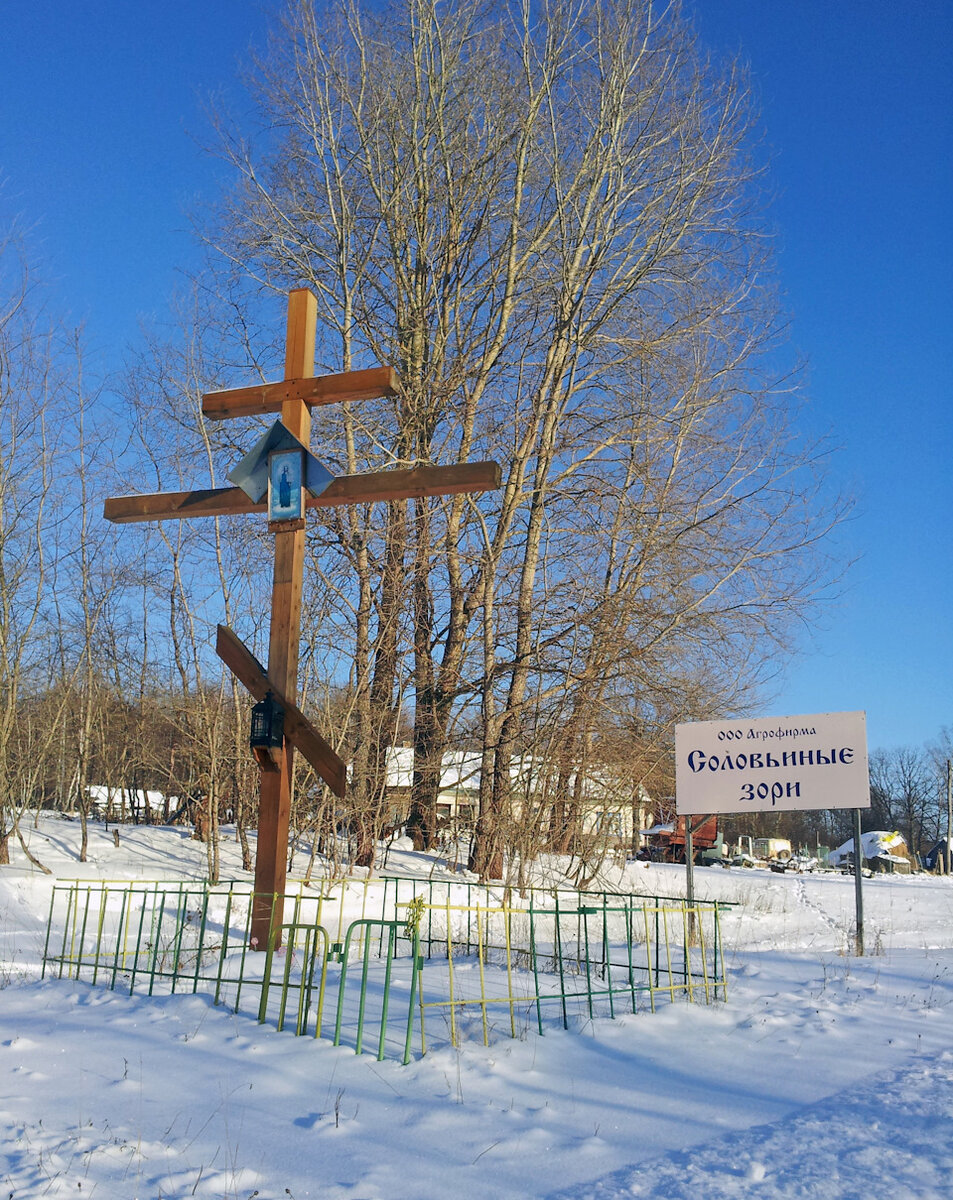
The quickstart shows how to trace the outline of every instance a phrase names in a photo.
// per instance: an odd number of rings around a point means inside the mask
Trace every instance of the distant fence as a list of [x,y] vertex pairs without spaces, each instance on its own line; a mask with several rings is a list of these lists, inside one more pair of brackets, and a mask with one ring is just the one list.
[[558,1024],[566,1029],[595,1017],[649,1011],[678,999],[707,1003],[726,998],[718,903],[599,892],[529,889],[524,894],[472,884],[389,877],[366,881],[341,881],[288,893],[280,948],[257,949],[250,941],[252,891],[248,884],[61,883],[54,886],[43,958],[43,976],[75,979],[135,993],[206,993],[215,1002],[300,1035],[319,1036],[406,1062],[429,1045],[453,1044],[470,1037],[518,1036]]

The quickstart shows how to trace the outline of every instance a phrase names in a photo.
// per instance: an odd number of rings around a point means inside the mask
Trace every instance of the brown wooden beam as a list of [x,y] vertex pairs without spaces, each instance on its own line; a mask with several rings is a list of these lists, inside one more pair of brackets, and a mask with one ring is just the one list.
[[310,722],[270,679],[260,663],[231,629],[222,625],[217,626],[216,653],[257,701],[263,699],[267,691],[271,691],[275,699],[285,709],[284,734],[307,760],[336,796],[343,799],[346,788],[346,770],[344,762],[314,728]]
[[107,498],[104,504],[104,518],[113,523],[121,523],[259,512],[267,512],[266,503],[254,504],[240,488],[219,488],[179,492],[135,495]]
[[[278,771],[261,770],[259,776],[259,803],[255,876],[251,926],[252,944],[261,948],[281,945],[289,843],[292,781],[295,742],[286,735],[277,761]],[[300,636],[300,614],[306,534],[303,522],[294,522],[295,528],[279,529],[274,536],[274,562],[267,678],[287,705],[293,706],[297,699],[297,670]],[[315,296],[305,287],[289,292],[287,313],[284,382],[313,377],[317,305]],[[281,422],[306,447],[310,445],[311,409],[298,397],[282,399]]]
[[[500,486],[501,472],[498,463],[489,461],[445,466],[421,466],[337,477],[319,497],[306,496],[307,508],[322,508],[343,505],[391,501],[406,498],[471,493],[495,489]],[[104,507],[104,518],[113,523],[124,523],[266,512],[266,504],[252,502],[240,488],[224,488],[107,498]]]
[[396,395],[399,379],[395,368],[383,366],[318,377],[292,379],[273,383],[213,392],[203,395],[202,412],[208,418],[214,420],[279,412],[288,401],[301,401],[310,406],[324,405],[332,403],[364,400]]

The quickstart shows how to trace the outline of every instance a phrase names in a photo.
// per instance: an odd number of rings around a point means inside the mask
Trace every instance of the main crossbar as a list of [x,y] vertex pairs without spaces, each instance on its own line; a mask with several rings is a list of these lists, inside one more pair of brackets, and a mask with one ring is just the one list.
[[[498,463],[487,461],[446,466],[419,466],[337,477],[319,497],[306,496],[307,508],[322,508],[343,505],[382,502],[418,497],[473,493],[500,487],[501,473]],[[241,488],[222,488],[107,498],[104,505],[104,518],[113,523],[125,523],[267,512],[266,503],[253,503]]]

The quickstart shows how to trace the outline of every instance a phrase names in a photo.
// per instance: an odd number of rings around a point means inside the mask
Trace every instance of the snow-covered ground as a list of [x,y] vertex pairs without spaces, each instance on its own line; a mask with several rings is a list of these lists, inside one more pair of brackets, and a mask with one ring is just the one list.
[[[39,981],[39,971],[52,879],[31,867],[14,843],[14,865],[0,868],[0,1097],[5,1136],[0,1165],[0,1198],[95,1196],[101,1200],[203,1197],[272,1200],[445,1200],[447,1195],[486,1200],[761,1197],[949,1197],[953,1191],[953,885],[945,878],[891,876],[864,880],[867,957],[853,957],[854,884],[851,878],[709,868],[695,872],[698,895],[741,902],[722,918],[729,974],[729,1003],[710,1006],[678,1004],[651,1015],[597,1021],[580,1030],[436,1050],[406,1066],[264,1027],[195,996],[134,997],[67,981]],[[204,848],[179,830],[122,828],[118,848],[100,825],[92,828],[90,864],[76,863],[79,825],[49,816],[30,832],[30,847],[58,878],[198,878],[204,870]],[[684,894],[683,868],[632,863],[607,875],[606,885],[645,893]],[[440,871],[433,861],[397,849],[388,865],[400,873]],[[235,848],[226,842],[224,876],[241,877]]]

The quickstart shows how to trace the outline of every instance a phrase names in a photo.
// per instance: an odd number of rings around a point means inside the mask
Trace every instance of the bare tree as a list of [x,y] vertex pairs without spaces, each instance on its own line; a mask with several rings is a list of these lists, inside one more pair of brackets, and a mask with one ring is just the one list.
[[[197,831],[207,845],[209,879],[219,877],[219,820],[223,810],[234,814],[245,866],[252,864],[246,829],[255,802],[253,773],[247,748],[248,697],[214,654],[214,627],[220,621],[246,631],[253,645],[266,636],[260,621],[267,576],[262,570],[264,547],[250,524],[216,520],[157,528],[155,550],[147,556],[146,584],[156,603],[149,619],[154,646],[154,677],[163,690],[165,719],[173,723],[178,760],[174,768],[166,762],[169,779],[197,813]],[[217,486],[236,450],[229,430],[206,421],[201,411],[201,395],[217,386],[216,365],[234,351],[235,338],[227,348],[215,339],[199,294],[193,294],[177,305],[172,326],[162,338],[154,334],[124,382],[126,410],[133,419],[138,470],[154,477],[157,487]],[[138,528],[133,534],[140,545],[146,532]],[[157,620],[158,610],[165,613],[164,624]]]
[[59,428],[53,412],[56,394],[53,335],[40,327],[31,308],[30,279],[21,242],[15,228],[6,230],[0,245],[0,863],[9,863],[9,838],[19,831],[19,818],[35,795],[56,738],[50,723],[61,715],[43,702],[49,671],[50,640],[46,619],[50,609],[48,532],[55,498],[53,460]]
[[102,498],[116,482],[114,467],[120,448],[115,443],[115,424],[104,398],[101,382],[88,374],[81,330],[69,336],[63,349],[69,372],[60,389],[60,403],[66,411],[60,419],[63,433],[56,487],[62,494],[57,520],[50,531],[51,565],[50,595],[57,642],[58,678],[51,680],[51,690],[64,698],[65,710],[59,736],[60,752],[53,799],[81,817],[80,860],[86,862],[94,764],[102,759],[103,714],[113,705],[106,681],[106,664],[101,650],[110,640],[102,637],[102,626],[114,607],[120,565],[99,514]]
[[764,365],[780,334],[766,242],[756,209],[757,168],[749,161],[751,106],[742,72],[709,64],[676,4],[659,8],[643,0],[565,0],[506,6],[414,0],[398,11],[296,0],[252,78],[262,126],[257,142],[222,127],[223,147],[239,178],[207,236],[233,270],[226,290],[284,287],[306,281],[319,295],[322,364],[335,371],[373,360],[397,364],[402,386],[396,401],[324,412],[316,425],[329,463],[350,471],[383,465],[496,457],[504,466],[504,489],[478,504],[462,497],[331,517],[315,535],[323,574],[346,599],[354,670],[351,745],[357,808],[379,822],[384,767],[408,663],[414,719],[415,768],[411,825],[418,845],[432,844],[441,762],[465,707],[478,709],[483,762],[479,822],[471,863],[482,875],[499,875],[511,823],[511,766],[532,743],[550,744],[540,721],[570,714],[563,754],[584,755],[613,714],[622,728],[632,710],[738,709],[828,578],[818,542],[837,514],[819,504],[820,451],[793,436],[794,404]]
[[939,777],[929,752],[922,748],[899,747],[889,750],[877,750],[870,755],[871,813],[877,828],[901,831],[911,852],[918,854],[930,848],[940,836],[940,798]]

